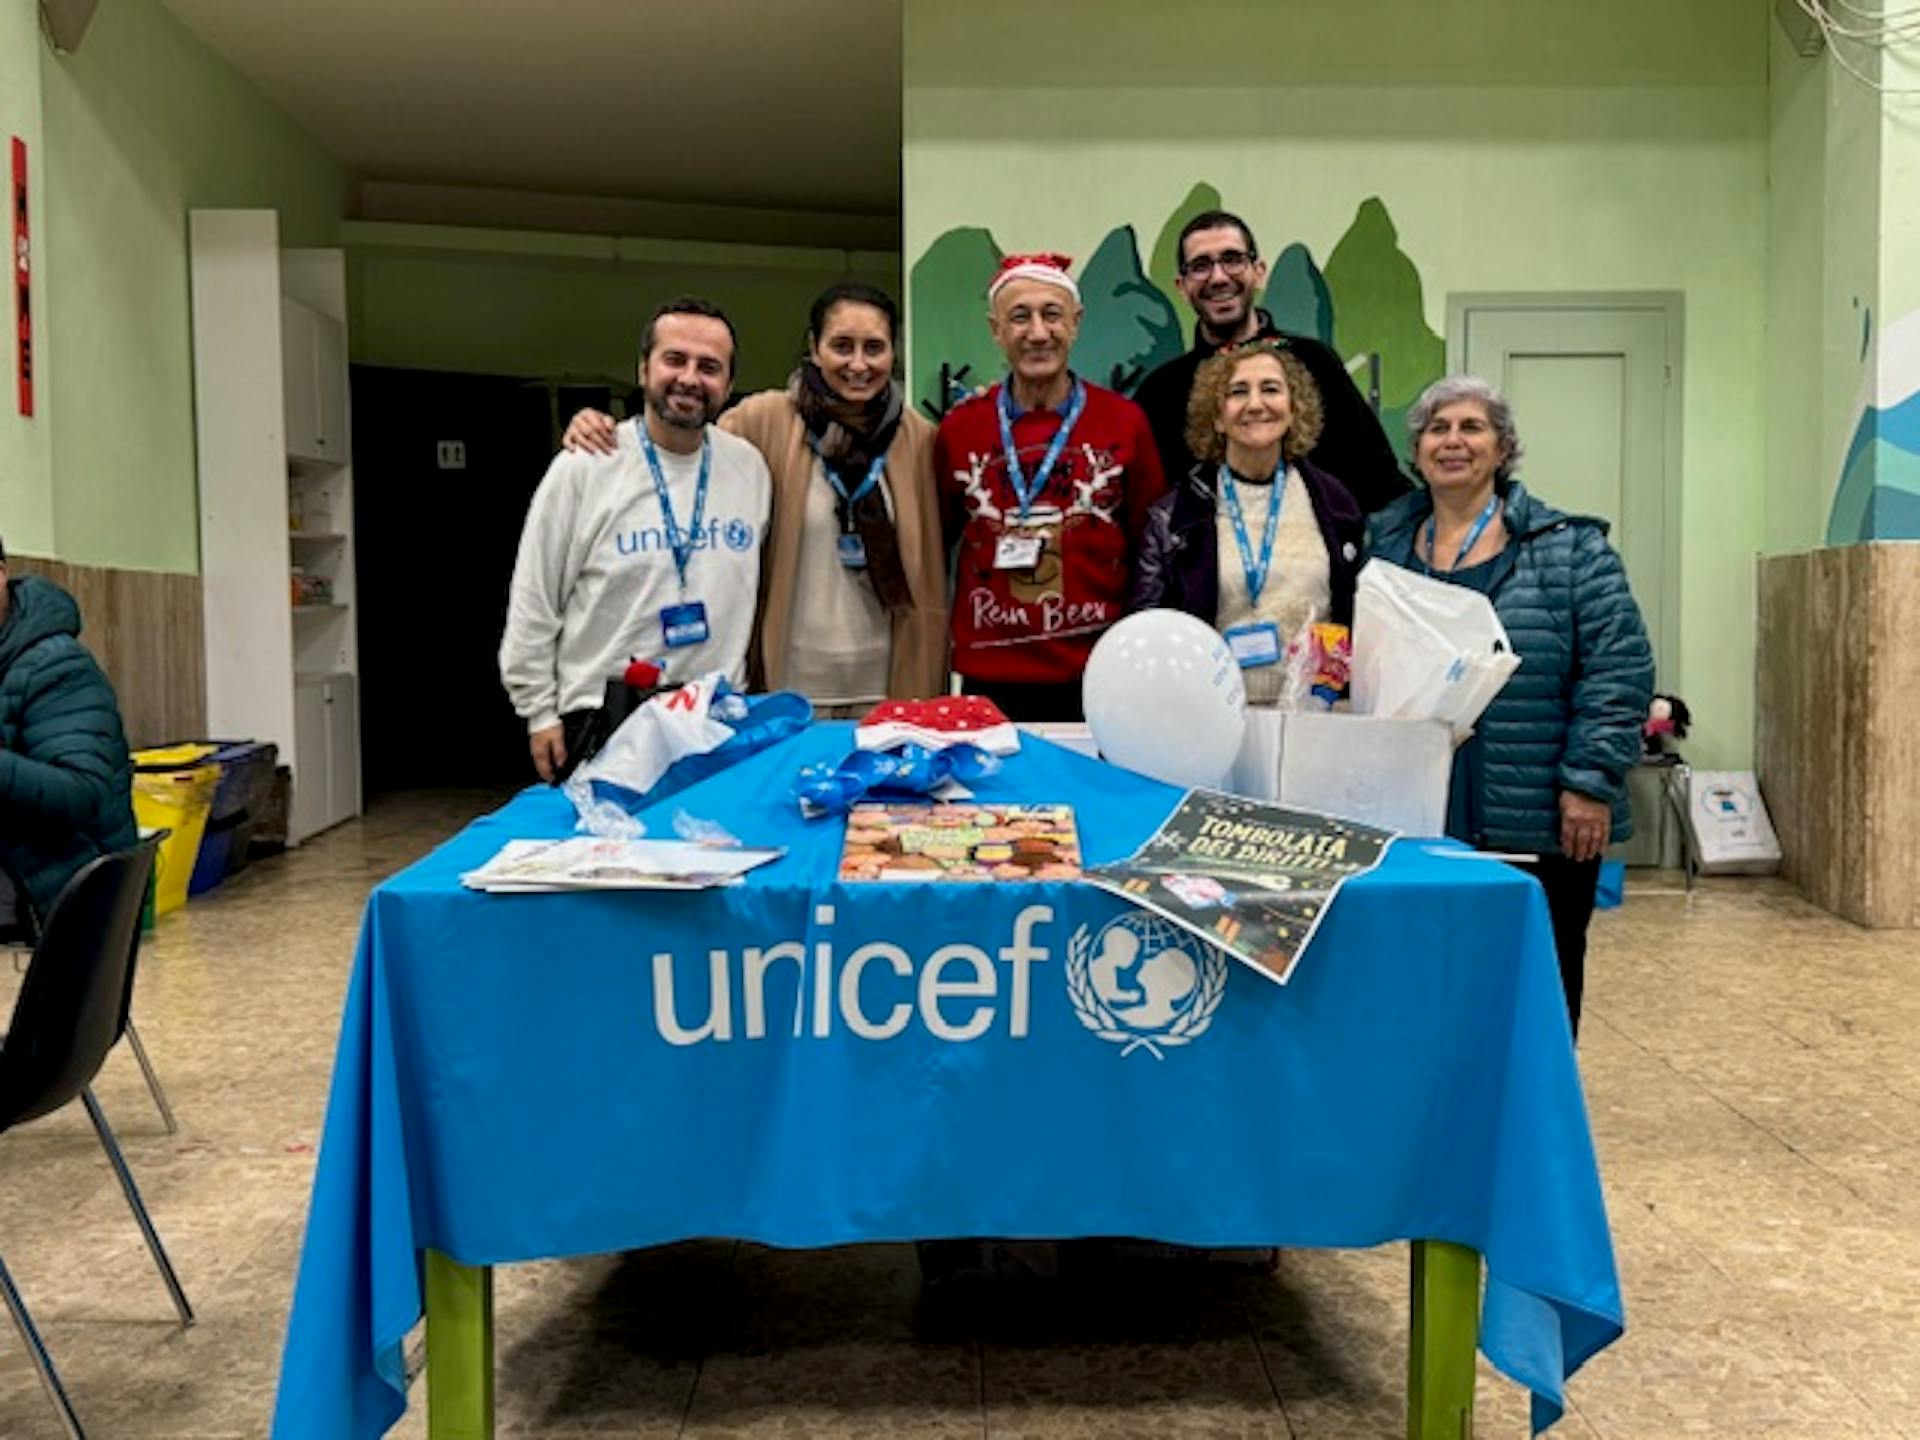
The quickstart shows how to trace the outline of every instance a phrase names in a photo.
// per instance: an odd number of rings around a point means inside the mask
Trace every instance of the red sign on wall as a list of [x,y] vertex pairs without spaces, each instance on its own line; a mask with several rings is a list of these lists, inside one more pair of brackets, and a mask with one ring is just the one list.
[[33,415],[33,365],[31,319],[31,280],[26,146],[22,139],[15,136],[12,140],[12,168],[14,281],[13,285],[16,322],[19,414],[29,417]]

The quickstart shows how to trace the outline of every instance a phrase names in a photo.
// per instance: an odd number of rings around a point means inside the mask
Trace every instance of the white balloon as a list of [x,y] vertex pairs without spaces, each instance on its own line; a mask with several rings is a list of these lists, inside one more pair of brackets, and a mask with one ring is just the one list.
[[1110,628],[1095,645],[1083,675],[1083,711],[1103,759],[1174,785],[1216,787],[1225,781],[1239,753],[1245,733],[1245,690],[1239,666],[1219,633],[1198,618],[1179,611],[1155,608],[1128,616]]

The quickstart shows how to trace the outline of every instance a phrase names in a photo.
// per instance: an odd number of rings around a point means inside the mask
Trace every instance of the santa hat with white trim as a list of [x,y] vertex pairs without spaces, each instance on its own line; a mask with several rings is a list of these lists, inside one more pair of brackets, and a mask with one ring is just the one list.
[[1031,280],[1056,286],[1067,291],[1077,303],[1080,298],[1079,287],[1067,271],[1072,263],[1071,257],[1051,252],[1028,254],[1012,254],[1004,256],[986,294],[990,305],[1001,289],[1017,280]]
[[936,750],[963,743],[973,744],[993,755],[1005,755],[1017,752],[1021,746],[1016,728],[993,701],[980,696],[944,696],[906,701],[883,701],[861,720],[855,730],[856,747],[865,750],[886,750],[905,742]]

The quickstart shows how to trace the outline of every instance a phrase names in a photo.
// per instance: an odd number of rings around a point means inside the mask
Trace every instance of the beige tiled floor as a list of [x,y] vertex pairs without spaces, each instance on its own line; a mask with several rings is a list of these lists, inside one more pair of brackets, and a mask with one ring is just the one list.
[[[1596,924],[1582,1058],[1630,1312],[1628,1336],[1573,1381],[1574,1407],[1556,1434],[1617,1440],[1680,1436],[1920,1437],[1920,934],[1860,932],[1810,908],[1774,882],[1715,882],[1689,903],[1667,877],[1653,877]],[[1405,1251],[1285,1253],[1277,1269],[1138,1257],[1052,1284],[1001,1278],[952,1298],[923,1300],[912,1251],[892,1246],[794,1254],[708,1241],[659,1251],[504,1270],[498,1286],[501,1431],[523,1436],[1386,1437],[1402,1431]],[[0,1242],[93,1436],[215,1439],[264,1435],[352,940],[366,889],[473,814],[484,796],[431,796],[392,802],[286,860],[263,865],[164,923],[144,955],[136,1013],[184,1126],[166,1137],[127,1054],[112,1056],[98,1088],[202,1318],[182,1333],[78,1108],[0,1137]],[[0,1326],[0,1437],[23,1440],[60,1435],[10,1327]],[[1524,1435],[1525,1397],[1483,1367],[1477,1434]],[[0,1007],[11,1003],[14,969],[0,961]],[[397,1434],[424,1435],[417,1405]]]

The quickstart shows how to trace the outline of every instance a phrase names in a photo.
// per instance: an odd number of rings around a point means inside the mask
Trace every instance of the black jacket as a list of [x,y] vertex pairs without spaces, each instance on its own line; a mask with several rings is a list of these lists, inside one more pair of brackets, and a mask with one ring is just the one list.
[[[1214,464],[1200,462],[1191,468],[1185,483],[1157,500],[1149,509],[1136,560],[1128,611],[1160,607],[1182,610],[1214,626],[1219,606],[1219,554]],[[1294,461],[1311,501],[1329,558],[1330,621],[1351,625],[1357,572],[1364,560],[1365,518],[1346,488],[1310,460]]]
[[[1378,511],[1413,488],[1370,405],[1361,394],[1336,352],[1316,339],[1277,330],[1268,312],[1259,310],[1260,339],[1282,340],[1313,378],[1321,394],[1325,425],[1311,456],[1318,468],[1338,479],[1366,514]],[[1185,441],[1188,400],[1199,365],[1220,350],[1197,331],[1193,349],[1159,367],[1143,379],[1132,397],[1147,415],[1166,476],[1186,475],[1196,462]]]

